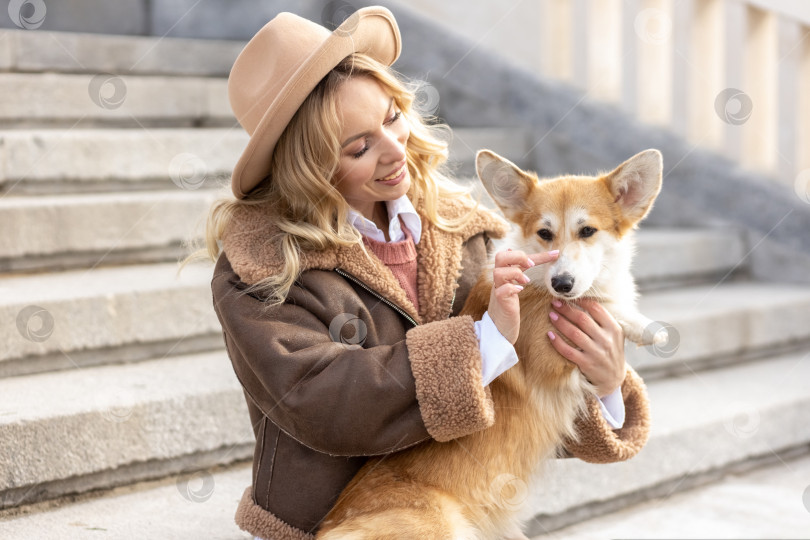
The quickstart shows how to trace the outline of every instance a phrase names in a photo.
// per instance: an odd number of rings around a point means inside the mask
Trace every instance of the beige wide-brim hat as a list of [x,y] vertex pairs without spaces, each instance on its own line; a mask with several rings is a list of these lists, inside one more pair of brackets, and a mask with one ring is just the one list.
[[233,111],[240,124],[250,134],[250,140],[234,168],[231,181],[233,193],[237,199],[242,199],[270,173],[271,155],[280,136],[305,99],[317,85],[341,60],[355,52],[365,53],[385,65],[391,65],[399,56],[401,49],[401,39],[398,27],[392,13],[384,7],[372,6],[357,10],[332,32],[320,25],[291,13],[280,13],[270,21],[248,42],[235,61],[228,78],[228,96]]

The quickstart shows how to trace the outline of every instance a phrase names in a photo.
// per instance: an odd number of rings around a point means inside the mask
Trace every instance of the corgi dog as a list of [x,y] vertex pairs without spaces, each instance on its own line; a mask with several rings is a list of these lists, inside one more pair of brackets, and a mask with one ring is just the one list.
[[[650,210],[662,184],[662,156],[657,150],[642,151],[609,173],[595,177],[569,176],[542,180],[487,149],[476,154],[476,170],[486,190],[513,226],[510,235],[499,244],[532,253],[557,249],[561,252],[556,261],[532,267],[525,271],[531,280],[520,293],[520,332],[514,348],[520,361],[489,384],[496,415],[494,426],[447,442],[428,441],[403,451],[369,460],[345,489],[322,524],[316,538],[320,540],[366,539],[475,540],[525,539],[519,515],[530,481],[537,478],[538,465],[558,452],[566,439],[576,440],[575,419],[584,412],[587,397],[594,395],[594,388],[575,365],[556,352],[546,334],[552,328],[548,318],[553,298],[568,302],[583,297],[598,299],[619,322],[627,338],[639,344],[662,343],[668,337],[662,332],[649,332],[651,322],[635,308],[636,290],[630,271],[634,229]],[[461,313],[479,320],[487,309],[492,287],[492,260],[470,292]]]

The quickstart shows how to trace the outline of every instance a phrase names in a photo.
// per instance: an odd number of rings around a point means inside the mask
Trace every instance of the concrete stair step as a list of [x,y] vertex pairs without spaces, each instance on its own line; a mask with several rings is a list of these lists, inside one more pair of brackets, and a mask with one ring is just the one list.
[[[586,540],[616,538],[805,538],[810,527],[810,500],[808,496],[808,479],[810,475],[810,455],[806,449],[802,456],[784,460],[774,455],[775,463],[748,470],[730,472],[714,483],[674,493],[666,493],[655,499],[549,533],[536,536],[531,540]],[[803,505],[797,502],[804,496]]]
[[226,468],[219,467],[172,476],[156,481],[143,482],[130,486],[124,486],[81,497],[79,501],[56,501],[24,508],[25,514],[21,514],[13,509],[4,513],[0,510],[0,530],[5,540],[21,540],[35,538],[42,540],[84,540],[138,538],[151,538],[163,540],[177,540],[193,538],[216,540],[253,539],[251,535],[240,530],[234,521],[235,510],[244,490],[251,482],[251,468],[249,463],[240,463]]
[[[810,404],[810,355],[807,350],[743,365],[648,382],[652,414],[651,437],[644,449],[634,458],[625,462],[606,465],[589,464],[576,459],[556,460],[550,463],[538,485],[528,490],[529,508],[533,518],[528,527],[530,536],[582,521],[595,515],[672,493],[680,488],[709,480],[728,469],[765,457],[771,457],[794,450],[806,453],[810,439],[810,425],[806,420],[806,412]],[[801,493],[797,492],[794,499],[798,505]]]
[[746,270],[747,243],[743,232],[732,228],[668,228],[646,227],[642,225],[637,234],[637,249],[633,261],[633,275],[641,290],[688,285],[711,281],[715,283],[721,279],[734,276]]
[[[235,122],[227,128],[182,128],[150,127],[139,129],[108,127],[104,128],[64,129],[21,128],[0,132],[0,190],[15,194],[83,192],[165,188],[169,180],[180,186],[207,187],[222,181],[229,181],[231,172],[249,139],[245,131]],[[458,128],[453,130],[454,140],[451,149],[451,159],[458,163],[467,161],[468,174],[474,174],[472,158],[478,146],[464,146],[470,144],[485,146],[492,141],[508,155],[519,158],[500,146],[520,136],[507,130]]]
[[60,370],[71,370],[102,364],[124,363],[223,348],[221,328],[212,306],[210,282],[214,267],[209,264],[189,264],[178,276],[175,262],[121,267],[105,267],[56,273],[0,277],[0,313],[5,321],[16,321],[0,327],[0,378]]
[[61,72],[84,73],[106,72],[124,74],[159,74],[227,77],[232,65],[245,43],[241,41],[202,39],[187,39],[153,36],[132,36],[37,30],[36,32],[15,29],[0,29],[0,71],[31,72]]
[[236,122],[227,99],[226,78],[97,74],[31,73],[0,73],[0,93],[4,98],[0,103],[0,127],[65,126],[71,128],[104,125],[135,127],[170,126],[233,126]]
[[810,328],[806,323],[810,318],[810,287],[803,286],[735,282],[664,290],[643,295],[638,304],[641,312],[669,330],[671,342],[659,347],[637,347],[629,342],[626,347],[626,358],[647,380],[672,374],[689,374],[701,370],[754,359],[780,351],[796,350],[810,344]]
[[[575,522],[582,524],[537,538],[615,538],[641,535],[690,536],[688,515],[698,507],[683,503],[696,496],[683,490],[717,479],[730,471],[746,470],[769,458],[781,480],[764,471],[749,474],[758,476],[757,485],[746,487],[742,498],[738,489],[729,490],[723,483],[702,489],[701,504],[721,495],[712,508],[702,507],[703,514],[733,505],[737,512],[752,516],[748,503],[762,511],[785,506],[771,491],[763,492],[762,484],[791,485],[792,500],[798,500],[806,484],[807,457],[797,464],[788,457],[791,453],[807,454],[810,426],[802,420],[810,398],[805,382],[810,376],[810,356],[798,354],[687,377],[655,381],[648,384],[653,418],[651,440],[638,456],[628,462],[597,466],[573,459],[550,461],[540,480],[529,489],[517,489],[521,501],[528,500],[528,535],[537,535]],[[100,530],[111,537],[125,537],[130,529],[147,532],[146,536],[170,539],[196,537],[231,539],[250,538],[234,527],[232,517],[243,489],[250,483],[250,468],[246,464],[223,469],[210,465],[195,473],[187,473],[150,483],[120,488],[71,504],[43,504],[0,512],[0,529],[11,539],[31,537],[35,531],[38,538],[89,538]],[[798,531],[794,527],[807,522],[793,502],[794,510],[778,531]],[[666,503],[653,503],[653,509],[632,506],[659,496],[667,497]],[[581,522],[605,512],[618,512],[591,522]],[[118,415],[123,426],[135,416]],[[700,528],[700,537],[714,536]],[[676,511],[684,520],[673,520]],[[662,526],[663,511],[669,516]],[[725,511],[718,519],[729,519]]]
[[78,493],[246,459],[252,455],[253,435],[242,391],[224,350],[124,365],[83,368],[70,371],[0,379],[0,471],[0,509],[74,493]]
[[129,191],[135,189],[163,189],[179,187],[194,189],[228,183],[232,169],[249,139],[245,131],[237,125],[229,128],[148,128],[144,129],[96,128],[67,130],[57,129],[24,129],[0,131],[0,190],[14,195],[52,193],[115,191]]
[[42,270],[48,270],[114,264],[176,260],[184,251],[181,243],[187,239],[202,237],[207,211],[217,195],[217,190],[181,189],[171,183],[172,190],[120,192],[92,194],[10,196],[0,198],[0,223],[4,233],[0,239],[0,272]]
[[[248,462],[225,468],[214,468],[121,487],[85,496],[76,501],[48,503],[26,507],[24,513],[13,509],[0,514],[0,529],[7,540],[26,540],[30,538],[45,540],[95,540],[101,535],[111,538],[127,538],[135,536],[173,540],[204,537],[214,540],[232,540],[253,538],[235,525],[233,515],[244,488],[251,483],[251,469]],[[728,472],[712,484],[666,494],[656,499],[627,507],[559,530],[536,536],[531,540],[586,540],[614,538],[729,538],[758,537],[801,538],[810,526],[810,514],[795,501],[807,488],[806,478],[810,477],[810,456],[806,455],[749,470]]]

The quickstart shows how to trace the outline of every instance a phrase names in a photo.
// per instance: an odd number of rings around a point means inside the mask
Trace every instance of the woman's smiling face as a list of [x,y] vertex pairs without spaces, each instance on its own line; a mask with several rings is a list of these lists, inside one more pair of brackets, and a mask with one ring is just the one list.
[[335,179],[335,186],[351,206],[370,220],[375,203],[397,199],[406,193],[410,186],[410,178],[407,165],[405,148],[410,132],[409,126],[393,99],[374,78],[359,76],[345,81],[338,89],[336,105],[342,125],[340,137],[341,149],[338,169]]

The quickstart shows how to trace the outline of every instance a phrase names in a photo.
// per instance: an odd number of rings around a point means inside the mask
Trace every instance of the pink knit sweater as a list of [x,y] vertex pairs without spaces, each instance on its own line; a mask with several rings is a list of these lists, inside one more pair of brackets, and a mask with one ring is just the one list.
[[412,234],[401,219],[401,226],[406,238],[398,242],[386,242],[376,240],[363,236],[364,243],[392,272],[397,279],[416,309],[419,310],[417,287],[417,270],[416,249]]

